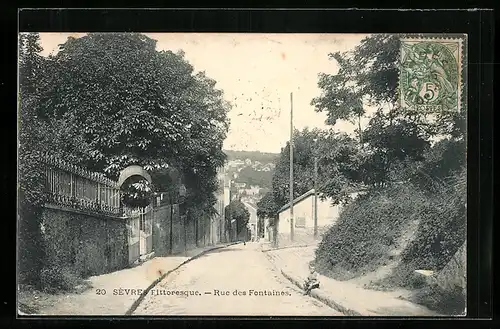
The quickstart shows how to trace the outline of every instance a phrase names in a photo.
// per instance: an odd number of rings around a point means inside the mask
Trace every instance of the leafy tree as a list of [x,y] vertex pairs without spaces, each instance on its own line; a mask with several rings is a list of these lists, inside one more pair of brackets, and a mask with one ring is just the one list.
[[453,180],[466,174],[466,146],[464,140],[456,140],[447,138],[439,141],[425,151],[422,161],[414,162],[399,172],[399,176],[404,180],[412,181],[423,190],[432,193],[441,193],[442,188],[447,188],[450,179]]
[[138,207],[145,207],[149,204],[152,199],[153,195],[153,188],[149,182],[145,179],[141,177],[132,177],[123,184],[122,189],[122,202],[126,205],[133,208]]
[[85,145],[77,162],[95,171],[103,171],[111,178],[116,178],[120,170],[131,164],[141,165],[147,170],[160,174],[168,168],[175,168],[181,172],[189,191],[188,198],[194,203],[210,207],[216,201],[211,194],[215,190],[216,168],[222,165],[225,159],[221,146],[228,130],[227,112],[230,106],[224,101],[222,91],[215,89],[216,82],[203,73],[193,74],[193,67],[184,58],[182,53],[175,54],[170,51],[156,51],[156,41],[141,34],[130,33],[122,34],[92,33],[78,39],[69,38],[56,55],[49,58],[47,78],[43,85],[39,115],[48,122],[65,122],[66,139],[81,141],[80,145]]
[[226,224],[230,225],[231,220],[236,220],[237,226],[237,234],[240,234],[247,226],[250,217],[250,213],[243,203],[239,200],[232,200],[230,204],[226,206],[225,210],[225,214]]
[[399,37],[395,35],[387,35],[379,34],[366,37],[353,51],[342,53],[338,52],[329,54],[330,58],[336,61],[339,67],[338,73],[333,75],[322,73],[319,76],[318,86],[322,89],[322,96],[313,99],[311,103],[318,112],[326,111],[328,116],[327,123],[334,126],[338,120],[345,120],[353,123],[357,120],[358,126],[358,134],[361,141],[362,137],[361,119],[366,113],[366,105],[389,109],[391,115],[393,115],[397,98],[398,72]]
[[[294,199],[315,187],[314,180],[317,179],[316,186],[321,196],[330,198],[335,203],[347,201],[349,192],[362,185],[361,167],[363,162],[362,155],[359,151],[358,142],[345,134],[332,131],[308,130],[307,128],[302,131],[296,131],[294,138]],[[282,151],[273,176],[273,189],[274,201],[281,206],[289,202],[289,144]],[[317,177],[315,177],[315,158],[317,162]]]
[[[315,139],[319,138],[320,134],[320,130],[308,130],[307,128],[302,131],[294,131],[294,168],[294,198],[298,197],[309,190],[314,187],[314,158],[316,155]],[[273,177],[272,184],[275,201],[282,206],[289,202],[289,181],[290,163],[289,159],[290,155],[290,146],[289,143],[282,150],[275,169]]]
[[49,132],[43,129],[47,127],[38,124],[36,118],[36,109],[38,105],[40,96],[40,86],[41,82],[39,77],[43,75],[45,65],[43,57],[39,53],[43,50],[39,44],[39,35],[36,33],[22,33],[19,39],[19,103],[20,107],[19,116],[19,165],[20,191],[23,197],[20,199],[24,205],[39,206],[44,203],[43,194],[45,179],[43,173],[43,168],[40,168],[39,158],[41,153],[49,149],[41,139],[47,139]]
[[[339,71],[335,74],[320,74],[318,85],[322,90],[322,94],[311,101],[318,112],[326,112],[328,124],[335,126],[339,119],[358,123],[357,140],[343,134],[328,133],[320,145],[320,191],[338,202],[349,187],[368,186],[367,192],[344,209],[338,222],[328,231],[316,253],[316,261],[324,270],[338,278],[366,274],[367,270],[373,270],[389,258],[388,250],[394,246],[394,239],[408,223],[417,220],[419,224],[414,237],[402,254],[402,266],[396,268],[393,274],[395,282],[407,284],[411,281],[413,270],[422,268],[439,269],[447,263],[465,239],[466,217],[466,103],[461,110],[436,113],[425,113],[399,107],[397,97],[400,35],[372,35],[367,37],[352,51],[329,55],[338,63]],[[355,235],[374,235],[370,243],[356,243]],[[369,116],[367,127],[361,127],[361,119]]]
[[[258,201],[257,206],[257,215],[259,219],[267,218],[272,220],[276,220],[278,216],[278,212],[281,207],[275,200],[273,192],[269,191]],[[274,225],[274,222],[271,222],[271,226]]]
[[[366,37],[353,51],[329,54],[330,58],[336,61],[339,67],[337,74],[320,74],[318,84],[323,94],[311,101],[317,110],[326,112],[328,116],[327,124],[335,125],[338,120],[358,121],[358,133],[361,149],[359,153],[359,173],[364,184],[375,186],[383,185],[395,178],[393,173],[398,171],[407,164],[422,161],[431,144],[432,139],[438,137],[450,138],[454,140],[464,140],[466,111],[436,113],[432,114],[415,112],[409,109],[401,109],[397,101],[397,90],[398,84],[400,35],[387,35],[379,34]],[[377,109],[365,130],[360,126],[361,118],[367,114],[367,106]]]
[[329,54],[329,57],[337,62],[339,69],[337,74],[330,74],[320,73],[318,85],[322,90],[322,95],[312,100],[311,104],[315,106],[317,112],[326,111],[328,115],[328,124],[334,125],[340,120],[352,121],[357,119],[360,130],[360,118],[366,114],[366,105],[382,107],[388,107],[393,110],[397,99],[399,47],[399,35],[390,35],[376,34],[366,38],[352,51],[342,53],[338,52]]
[[360,174],[365,184],[369,186],[380,186],[396,179],[395,177],[391,176],[391,172],[400,170],[402,165],[423,160],[425,152],[430,146],[430,142],[421,135],[416,124],[403,118],[399,118],[395,119],[391,122],[386,121],[384,116],[381,112],[377,112],[371,120],[369,125],[364,131],[364,140],[368,142],[364,154],[364,161],[360,168]]
[[349,193],[364,185],[362,166],[365,162],[365,152],[360,151],[358,142],[347,134],[343,133],[337,133],[333,131],[329,131],[324,133],[317,146],[318,160],[318,181],[317,186],[318,190],[322,196],[330,198],[334,204],[342,203],[349,201]]
[[39,41],[39,35],[35,33],[21,33],[19,39],[19,144],[18,155],[19,195],[18,222],[19,232],[18,241],[20,282],[25,283],[40,284],[39,280],[44,250],[40,232],[41,208],[45,201],[45,178],[44,169],[39,160],[43,151],[48,149],[44,141],[50,135],[45,126],[37,124],[35,110],[39,101],[40,76],[43,76],[45,65],[43,57],[39,54],[42,50]]

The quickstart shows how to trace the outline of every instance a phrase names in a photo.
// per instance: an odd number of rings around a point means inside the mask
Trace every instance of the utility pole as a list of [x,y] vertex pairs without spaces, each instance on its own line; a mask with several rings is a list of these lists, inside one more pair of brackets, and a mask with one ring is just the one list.
[[[272,237],[274,246],[277,247],[279,246],[279,233],[278,235],[279,229],[279,216],[276,215],[273,219],[273,224],[272,228],[269,232],[270,236],[269,234],[270,239]],[[281,115],[281,101],[280,97],[278,97],[278,102],[279,112]]]
[[294,202],[293,191],[294,180],[293,173],[293,118],[293,93],[290,93],[290,106],[291,104],[290,111],[290,140],[289,144],[290,150],[290,180],[289,184],[290,200],[290,240],[293,241],[294,239],[294,223],[293,200]]
[[318,204],[317,200],[318,194],[317,190],[318,170],[318,158],[316,150],[316,144],[315,142],[314,159],[314,238],[317,239],[318,235],[318,215],[317,210]]

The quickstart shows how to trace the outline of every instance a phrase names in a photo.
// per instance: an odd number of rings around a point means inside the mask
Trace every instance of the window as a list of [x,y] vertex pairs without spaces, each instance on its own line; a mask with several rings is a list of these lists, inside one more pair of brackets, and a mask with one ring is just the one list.
[[295,220],[295,227],[303,227],[301,228],[305,227],[305,217],[296,217]]

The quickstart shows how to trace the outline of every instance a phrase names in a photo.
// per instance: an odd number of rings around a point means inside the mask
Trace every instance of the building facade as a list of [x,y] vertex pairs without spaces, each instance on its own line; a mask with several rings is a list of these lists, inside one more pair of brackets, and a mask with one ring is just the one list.
[[246,194],[249,195],[258,195],[260,192],[260,187],[258,186],[249,186],[251,187],[246,189]]
[[217,210],[217,215],[211,219],[210,230],[210,243],[213,245],[221,243],[221,235],[222,237],[221,227],[223,223],[224,215],[224,174],[225,172],[224,167],[220,167],[217,171],[218,188],[216,192],[216,197],[217,201],[215,206],[216,212]]
[[[315,191],[312,189],[295,199],[293,203],[294,233],[294,240],[291,242],[290,204],[285,205],[278,211],[279,217],[276,229],[276,235],[278,246],[297,245],[305,245],[315,243],[314,232],[315,200]],[[330,227],[336,223],[339,217],[342,207],[338,205],[333,206],[330,199],[321,200],[318,195],[317,202],[317,213],[318,239]],[[355,198],[359,192],[353,192],[350,197]]]
[[256,240],[257,236],[257,225],[258,223],[257,210],[255,206],[247,202],[243,202],[245,206],[248,210],[250,215],[248,223],[248,227],[250,230],[250,235],[251,233],[250,239]]
[[220,230],[220,235],[224,242],[226,242],[230,241],[229,231],[231,226],[226,223],[225,216],[225,207],[229,205],[232,200],[232,195],[231,191],[232,187],[232,180],[225,174],[224,173],[223,180],[223,191],[222,195],[223,199],[222,208],[222,220]]

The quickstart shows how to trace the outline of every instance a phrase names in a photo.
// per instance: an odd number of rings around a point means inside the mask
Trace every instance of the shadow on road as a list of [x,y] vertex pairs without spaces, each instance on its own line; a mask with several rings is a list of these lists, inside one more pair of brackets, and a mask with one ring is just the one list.
[[208,252],[200,256],[199,258],[204,257],[215,254],[219,253],[228,252],[232,252],[239,251],[242,249],[230,248],[223,248]]

